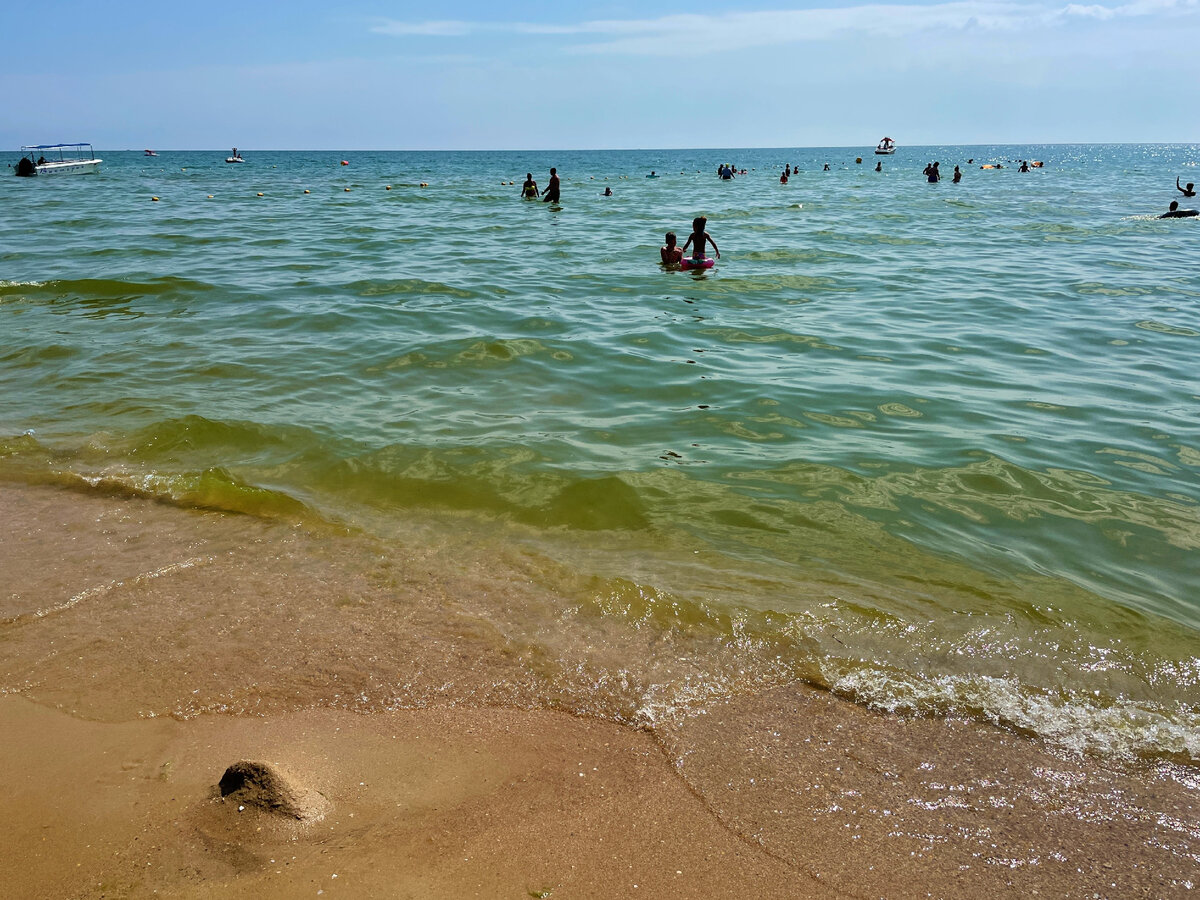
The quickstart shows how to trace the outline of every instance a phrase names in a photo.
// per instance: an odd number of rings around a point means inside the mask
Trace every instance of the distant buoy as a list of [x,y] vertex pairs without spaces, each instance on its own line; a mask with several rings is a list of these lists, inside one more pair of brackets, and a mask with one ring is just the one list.
[[344,190],[345,192],[349,192],[352,190],[348,187],[345,187]]
[[857,157],[856,160],[856,164],[860,164],[862,163],[862,159],[861,157]]
[[349,164],[347,160],[341,160],[340,165],[344,166],[348,166]]
[[207,195],[208,200],[209,199],[213,199],[214,197],[214,195]]
[[160,198],[156,196],[152,196],[152,201],[158,202]]
[[310,190],[306,189],[302,192],[305,194],[310,194],[311,192]]
[[425,182],[421,182],[420,185],[420,187],[427,187],[429,183]]
[[390,185],[386,185],[385,188],[385,190],[389,190],[389,192],[392,188],[392,186]]
[[260,192],[256,194],[259,197],[263,197],[264,195],[264,193]]

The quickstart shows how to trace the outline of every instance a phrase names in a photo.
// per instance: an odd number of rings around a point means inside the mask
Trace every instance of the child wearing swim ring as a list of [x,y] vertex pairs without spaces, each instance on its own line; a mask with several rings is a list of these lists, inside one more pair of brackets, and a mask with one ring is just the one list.
[[693,219],[693,231],[681,251],[685,254],[689,246],[693,247],[692,259],[698,262],[704,260],[706,244],[711,243],[714,249],[716,258],[720,258],[719,250],[715,242],[706,231],[707,217],[701,216]]

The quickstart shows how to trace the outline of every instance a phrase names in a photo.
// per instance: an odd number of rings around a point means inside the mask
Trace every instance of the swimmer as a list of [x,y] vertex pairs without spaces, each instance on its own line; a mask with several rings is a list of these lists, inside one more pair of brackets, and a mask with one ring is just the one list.
[[938,183],[940,180],[940,173],[938,169],[939,163],[934,161],[923,170],[923,173],[927,178],[928,183]]
[[882,162],[878,160],[875,168],[874,171],[877,172],[882,172]]
[[536,181],[532,177],[532,173],[527,173],[526,179],[522,188],[522,197],[525,199],[536,199],[540,194]]
[[785,166],[785,176],[790,177],[792,170],[790,163]]
[[693,219],[693,231],[684,246],[682,252],[686,252],[689,246],[693,246],[692,259],[698,262],[704,260],[706,244],[711,243],[717,258],[720,258],[719,250],[715,242],[706,231],[707,217],[701,216]]
[[657,172],[653,170],[650,174],[645,177],[650,178],[655,178],[660,177],[655,173]]
[[954,169],[952,181],[953,184],[957,184],[961,182],[962,174],[958,165],[956,165]]
[[613,196],[613,191],[612,193],[611,187],[606,187],[603,196],[608,197]]
[[1163,219],[1170,218],[1188,218],[1200,216],[1200,211],[1192,209],[1179,209],[1178,201],[1171,201],[1168,212],[1161,215],[1157,218]]
[[677,246],[677,235],[673,232],[669,232],[665,234],[666,245],[660,248],[660,254],[661,262],[665,265],[673,265],[681,263],[683,258],[683,249]]
[[1196,196],[1196,192],[1194,189],[1194,183],[1188,182],[1185,187],[1181,187],[1179,178],[1177,175],[1176,187],[1184,196],[1189,198]]
[[550,168],[550,180],[547,189],[544,193],[543,198],[543,202],[552,202],[556,203],[560,201],[560,180],[555,167]]
[[784,185],[788,184],[789,178],[789,174],[786,170],[779,178],[780,184]]
[[823,167],[823,171],[830,171],[830,167],[828,163],[825,163]]
[[1030,168],[1025,160],[1021,160],[1019,170],[1017,170],[1021,173],[1026,173],[1030,171]]

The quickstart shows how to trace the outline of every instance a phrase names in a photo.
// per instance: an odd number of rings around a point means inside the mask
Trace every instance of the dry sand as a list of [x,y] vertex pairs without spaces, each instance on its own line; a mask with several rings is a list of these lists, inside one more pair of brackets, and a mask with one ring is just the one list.
[[[1032,740],[973,723],[883,716],[797,682],[715,696],[688,715],[641,731],[589,712],[578,684],[505,630],[547,599],[511,573],[445,558],[430,546],[349,552],[353,538],[311,534],[277,523],[48,487],[0,485],[0,818],[5,833],[0,875],[5,897],[552,897],[970,897],[974,896],[1179,897],[1200,882],[1200,790],[1194,770],[1168,765],[1119,765],[1056,753]],[[216,786],[225,768],[241,759],[269,762],[295,787],[310,816],[298,819],[219,796]]]

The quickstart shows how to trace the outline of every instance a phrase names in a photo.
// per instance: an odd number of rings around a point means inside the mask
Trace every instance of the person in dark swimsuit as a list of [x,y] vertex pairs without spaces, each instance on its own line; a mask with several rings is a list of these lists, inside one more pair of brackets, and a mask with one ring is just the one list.
[[553,166],[550,170],[550,180],[547,188],[542,198],[544,202],[558,203],[560,199],[560,180],[555,169]]
[[1185,187],[1181,187],[1179,177],[1177,176],[1176,188],[1187,198],[1196,197],[1196,192],[1194,189],[1194,183],[1188,182]]
[[952,183],[956,184],[960,183],[962,176],[959,166],[956,165],[953,174]]

